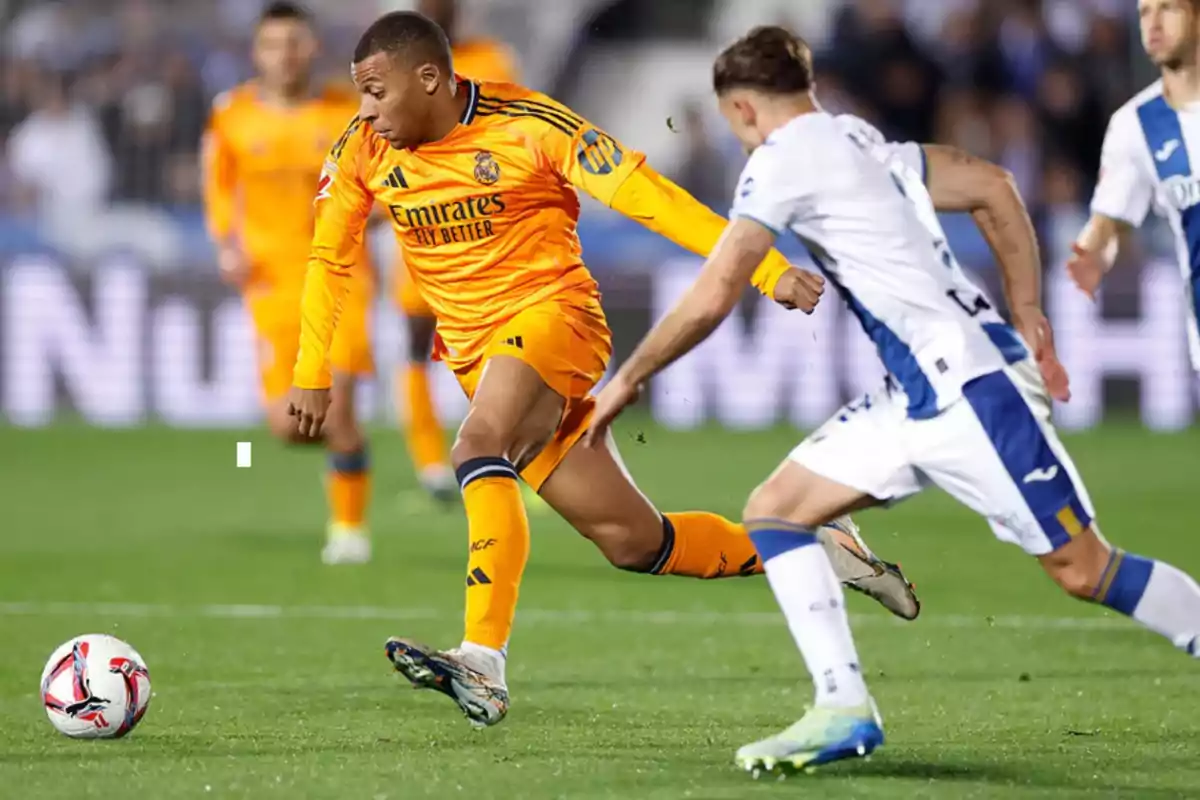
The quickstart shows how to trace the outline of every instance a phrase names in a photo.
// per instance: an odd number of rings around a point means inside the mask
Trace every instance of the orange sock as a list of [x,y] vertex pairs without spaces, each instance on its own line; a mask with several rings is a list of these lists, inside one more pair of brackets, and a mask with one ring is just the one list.
[[404,394],[406,413],[404,417],[403,426],[411,458],[418,474],[432,467],[448,465],[449,461],[445,434],[436,413],[430,387],[427,364],[408,363],[402,370],[399,383]]
[[361,450],[353,453],[330,453],[327,489],[331,520],[332,524],[353,528],[362,528],[370,495],[370,475],[367,453],[365,447]]
[[703,512],[664,514],[664,546],[658,562],[650,573],[661,575],[675,575],[706,579],[755,575],[763,573],[763,566],[756,550],[744,527],[715,514]]
[[500,651],[506,647],[512,630],[521,579],[530,549],[530,532],[516,470],[506,458],[483,457],[469,460],[456,470],[468,519],[469,551],[466,584],[465,641]]

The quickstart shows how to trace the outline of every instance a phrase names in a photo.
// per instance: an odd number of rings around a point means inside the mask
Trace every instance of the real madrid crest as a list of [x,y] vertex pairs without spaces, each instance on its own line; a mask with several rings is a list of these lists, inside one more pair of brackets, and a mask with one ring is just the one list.
[[475,160],[474,177],[480,183],[486,185],[491,185],[496,183],[500,177],[500,166],[496,161],[492,153],[488,151],[481,151],[476,154]]

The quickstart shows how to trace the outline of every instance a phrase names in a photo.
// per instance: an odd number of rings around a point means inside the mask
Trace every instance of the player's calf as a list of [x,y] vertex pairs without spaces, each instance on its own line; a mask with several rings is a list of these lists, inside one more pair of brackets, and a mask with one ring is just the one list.
[[449,463],[449,456],[445,434],[435,408],[429,370],[429,362],[437,321],[428,315],[406,314],[408,334],[408,360],[396,368],[396,408],[415,471],[424,489],[438,502],[449,503],[458,501],[458,492]]
[[356,419],[354,396],[355,379],[351,376],[339,373],[335,377],[331,403],[325,429],[325,440],[328,462],[326,485],[330,515],[326,546],[322,554],[323,562],[330,564],[359,564],[370,560],[371,552],[365,517],[370,497],[371,481],[368,446]]
[[1129,617],[1172,641],[1175,646],[1194,656],[1200,656],[1200,587],[1190,576],[1167,563],[1138,556],[1110,546],[1092,525],[1058,549],[1038,559],[1053,580],[1069,594],[1079,599],[1104,605]]

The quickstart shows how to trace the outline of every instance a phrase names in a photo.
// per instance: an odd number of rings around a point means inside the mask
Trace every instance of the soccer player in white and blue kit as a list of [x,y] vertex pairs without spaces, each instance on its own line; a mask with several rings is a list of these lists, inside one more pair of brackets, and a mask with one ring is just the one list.
[[1133,98],[1113,115],[1105,138],[1100,173],[1091,208],[1092,215],[1077,241],[1067,269],[1079,287],[1092,298],[1116,259],[1120,235],[1127,229],[1141,225],[1152,207],[1167,219],[1174,233],[1180,268],[1185,282],[1190,356],[1193,368],[1200,373],[1200,153],[1200,0],[1140,0],[1138,5],[1142,40],[1148,55],[1161,70],[1161,78]]
[[[815,706],[789,729],[738,750],[737,761],[749,771],[801,768],[869,753],[883,742],[882,724],[865,684],[846,616],[842,591],[813,532],[841,514],[904,500],[930,485],[937,485],[986,518],[997,538],[1024,548],[1069,595],[1117,609],[1196,656],[1200,631],[1200,586],[1169,564],[1116,550],[1101,537],[1087,490],[1050,424],[1051,399],[1068,399],[1067,375],[1055,355],[1049,326],[1040,308],[1040,265],[1033,225],[1007,172],[948,147],[887,143],[873,127],[853,117],[835,117],[823,112],[813,99],[811,54],[803,41],[779,27],[757,28],[723,52],[713,70],[721,111],[752,154],[736,192],[731,223],[689,293],[652,331],[599,395],[591,437],[599,437],[644,381],[704,340],[735,307],[750,276],[780,234],[789,230],[806,245],[827,281],[850,307],[875,345],[888,374],[882,388],[846,406],[798,447],[749,499],[743,517],[815,686]],[[987,297],[965,277],[946,244],[933,209],[971,212],[999,262],[1013,325],[1004,322]]]

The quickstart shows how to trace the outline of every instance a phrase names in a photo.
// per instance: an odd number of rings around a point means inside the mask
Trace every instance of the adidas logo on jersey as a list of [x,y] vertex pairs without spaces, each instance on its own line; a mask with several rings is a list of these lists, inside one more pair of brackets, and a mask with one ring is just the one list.
[[399,167],[395,167],[384,180],[384,184],[390,188],[397,189],[401,188],[408,189],[409,187],[403,172]]
[[519,349],[523,349],[523,338],[519,335],[514,337],[506,338],[503,344]]

